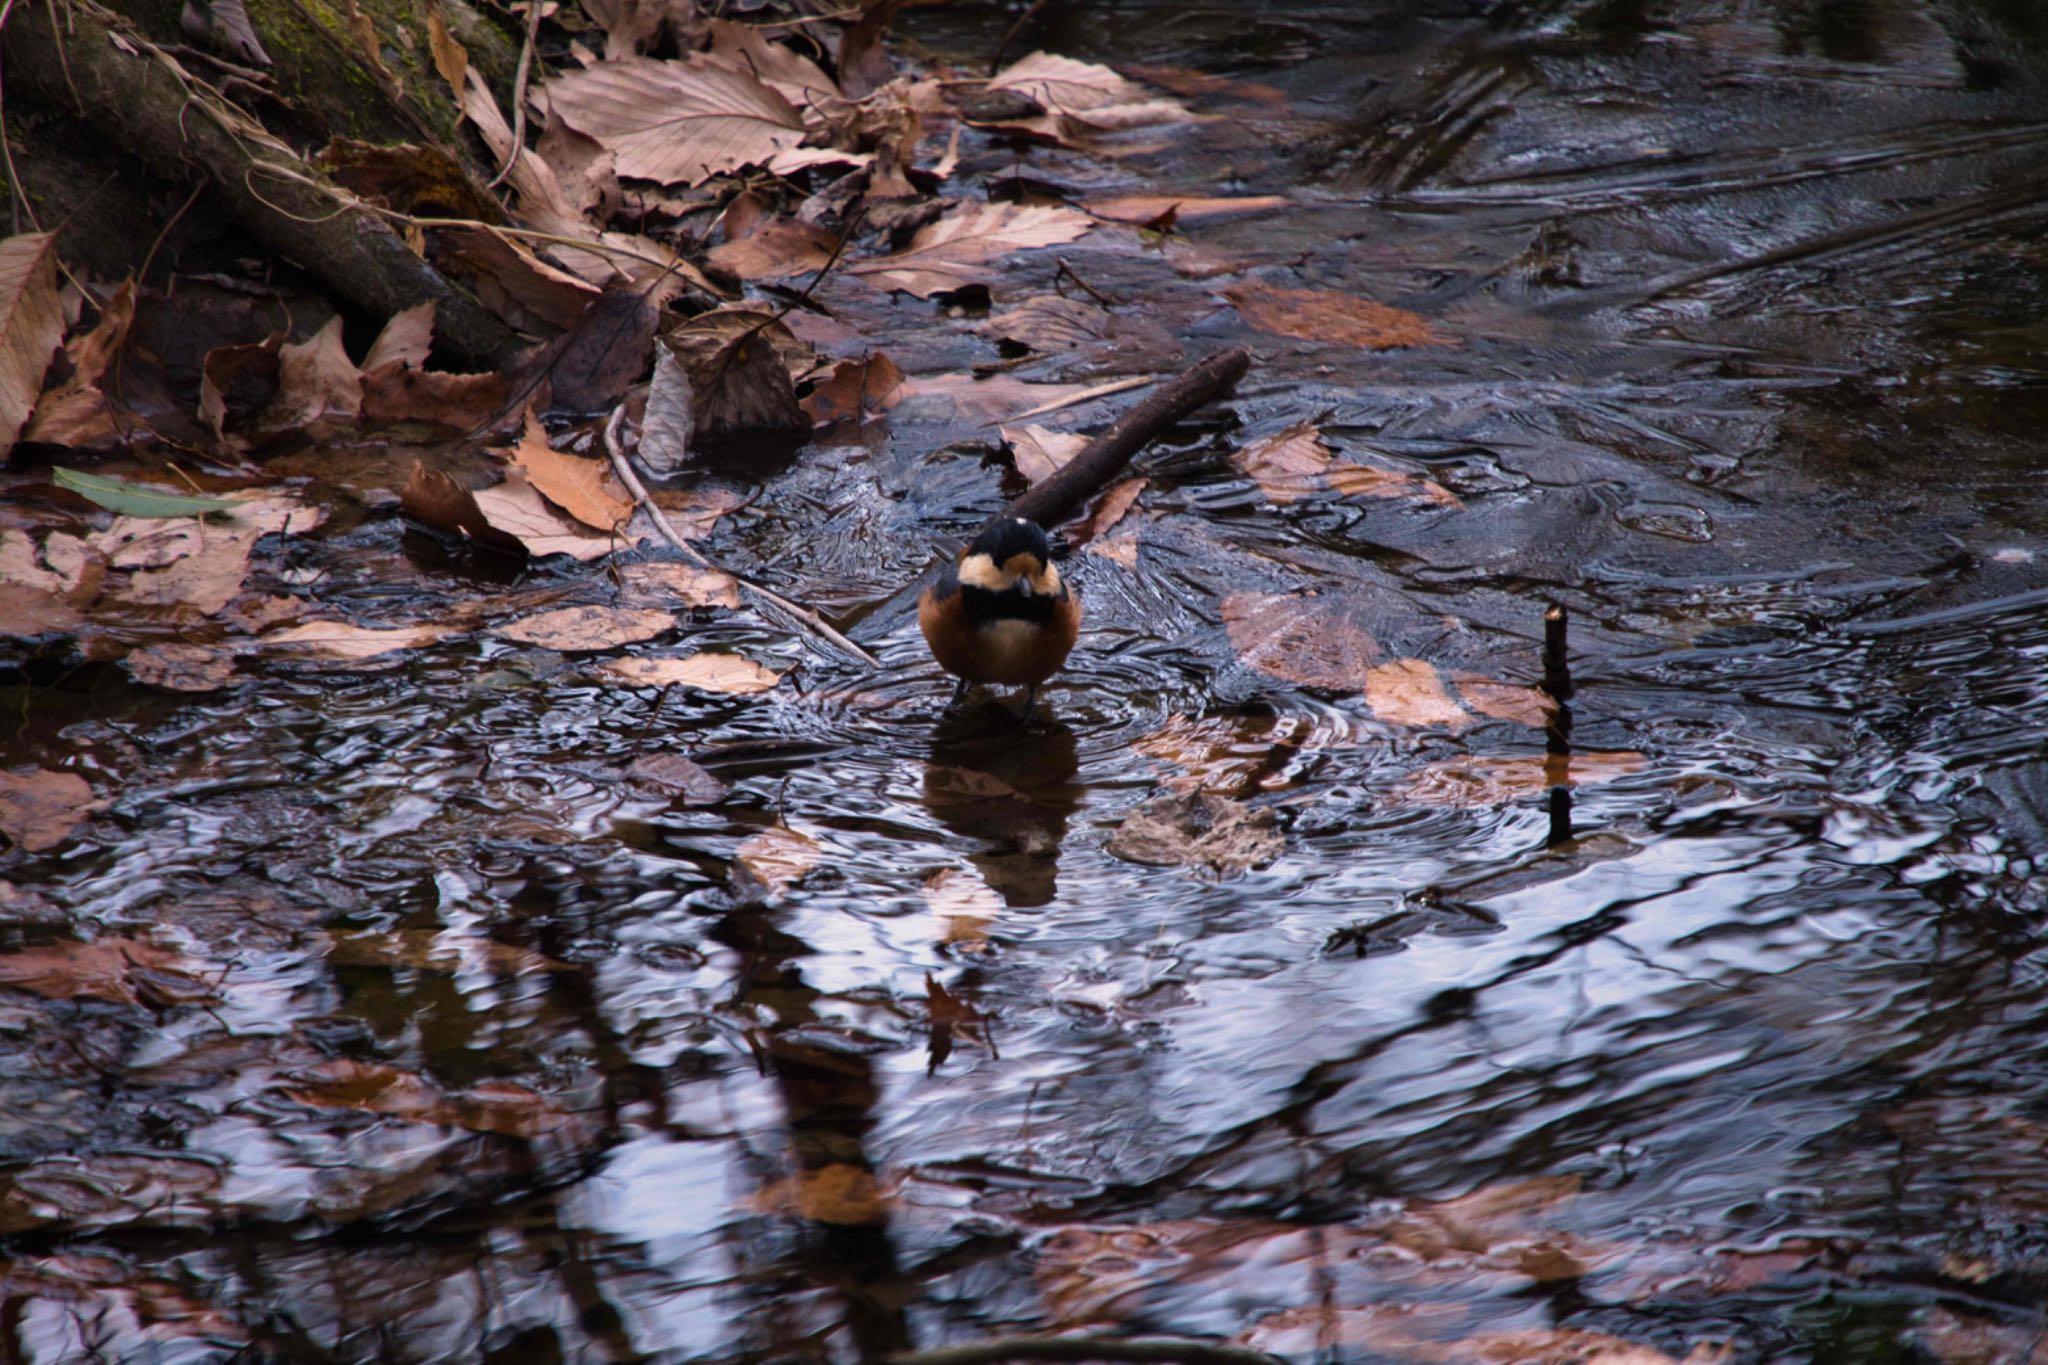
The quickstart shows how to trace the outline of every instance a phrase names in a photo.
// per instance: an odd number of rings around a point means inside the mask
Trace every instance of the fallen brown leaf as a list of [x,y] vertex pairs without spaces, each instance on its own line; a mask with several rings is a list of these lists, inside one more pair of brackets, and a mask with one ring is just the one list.
[[197,972],[198,965],[177,953],[139,940],[111,937],[88,943],[68,940],[0,954],[0,985],[52,999],[95,999],[128,1006],[171,998],[183,1003],[211,999],[213,991]]
[[771,160],[777,152],[798,146],[806,135],[803,117],[786,98],[755,78],[709,60],[664,61],[629,56],[558,76],[548,84],[551,107],[561,118],[612,151],[619,175],[661,182],[700,183],[714,175]]
[[771,314],[745,309],[726,309],[698,315],[664,333],[660,340],[687,381],[692,443],[744,434],[808,433],[812,424],[797,403],[789,362],[808,355],[808,348]]
[[368,421],[387,422],[410,421],[428,423],[452,430],[468,431],[483,427],[504,411],[512,393],[502,372],[452,373],[417,369],[408,364],[392,362],[364,372],[362,415]]
[[951,993],[930,971],[925,976],[928,1017],[930,1022],[928,1075],[933,1074],[950,1055],[955,1032],[967,1035],[978,1029],[983,1042],[995,1053],[993,1041],[989,1036],[983,1016],[970,1004]]
[[201,693],[219,690],[231,683],[235,674],[235,658],[231,652],[207,645],[160,643],[130,652],[122,661],[123,667],[137,683],[171,691]]
[[1268,595],[1240,594],[1225,597],[1220,608],[1230,641],[1244,664],[1284,681],[1355,693],[1383,652],[1378,643],[1331,599],[1317,595]]
[[565,652],[607,650],[656,638],[675,628],[675,618],[669,611],[587,605],[561,608],[526,617],[492,631],[494,635],[519,642]]
[[706,254],[710,263],[748,281],[778,279],[822,270],[832,258],[838,239],[821,227],[790,219],[773,219],[758,226],[754,231],[716,246]]
[[35,406],[51,361],[63,339],[64,321],[57,299],[55,233],[31,233],[0,239],[0,459],[7,455]]
[[925,298],[986,279],[991,261],[1006,260],[1015,252],[1073,241],[1092,229],[1093,219],[1066,208],[995,203],[966,204],[919,230],[904,251],[849,266],[848,272],[866,279],[881,289],[900,290]]
[[876,352],[862,359],[838,362],[829,377],[817,385],[801,405],[816,426],[825,426],[840,422],[865,420],[880,414],[892,405],[907,377],[884,353]]
[[28,852],[41,852],[61,845],[88,816],[105,804],[94,800],[91,786],[77,774],[39,769],[19,769],[0,773],[0,830],[14,845]]
[[635,602],[672,608],[738,608],[742,605],[737,580],[722,571],[673,562],[642,562],[623,567],[619,572],[623,586]]
[[661,319],[662,294],[631,279],[611,279],[588,305],[568,332],[556,343],[558,348],[547,368],[552,408],[585,414],[606,412],[649,370],[653,339]]
[[618,486],[607,462],[554,451],[543,428],[529,409],[519,442],[504,455],[551,504],[586,526],[602,532],[613,532],[632,517],[633,502]]
[[1297,750],[1327,747],[1346,738],[1319,732],[1317,721],[1307,716],[1229,714],[1212,716],[1171,715],[1163,725],[1131,742],[1134,750],[1186,770],[1183,774],[1167,777],[1163,785],[1176,790],[1204,790],[1223,795],[1241,795],[1286,785],[1285,770]]
[[1106,851],[1122,859],[1149,865],[1203,868],[1220,875],[1230,875],[1270,863],[1286,849],[1271,810],[1255,810],[1229,798],[1193,791],[1156,797],[1133,809],[1105,845]]
[[749,1202],[758,1212],[791,1215],[816,1222],[842,1226],[861,1226],[885,1223],[893,1191],[863,1167],[841,1162],[803,1171],[761,1189]]
[[731,875],[736,889],[745,894],[779,896],[818,864],[822,855],[819,845],[807,836],[782,826],[772,826],[744,839],[735,850]]
[[1028,482],[1035,484],[1049,477],[1073,459],[1088,443],[1088,437],[1074,433],[1062,433],[1036,425],[999,428],[1004,441],[1011,448],[1014,467]]
[[1471,674],[1457,673],[1451,676],[1462,702],[1474,712],[1538,729],[1547,728],[1556,713],[1556,701],[1539,688],[1503,682]]
[[617,549],[628,547],[636,541],[615,534],[598,534],[558,514],[516,469],[500,484],[470,494],[477,509],[493,530],[515,540],[530,556],[540,557],[559,552],[585,562],[601,558]]
[[247,575],[254,546],[266,535],[304,533],[318,526],[325,514],[287,494],[259,493],[235,496],[235,510],[202,523],[196,519],[122,516],[90,539],[111,569],[128,571],[125,580],[109,580],[107,593],[118,601],[150,606],[187,608],[207,616],[220,611],[238,594]]
[[509,1083],[489,1082],[462,1092],[444,1092],[420,1074],[342,1057],[290,1075],[280,1089],[287,1098],[311,1107],[355,1110],[419,1122],[528,1139],[544,1136],[572,1122],[572,1117],[535,1092]]
[[1423,318],[1413,313],[1332,291],[1279,288],[1255,282],[1224,290],[1224,295],[1251,326],[1270,333],[1325,343],[1357,346],[1371,350],[1449,344]]
[[43,393],[21,438],[25,442],[84,449],[122,441],[123,429],[116,421],[101,386],[107,372],[124,347],[135,317],[136,291],[132,280],[123,283],[101,306],[100,318],[91,331],[72,340],[65,349],[72,371],[62,384]]
[[364,375],[388,365],[423,368],[431,351],[437,304],[430,300],[400,311],[389,318],[372,345],[361,367]]
[[420,648],[438,641],[450,633],[447,627],[429,625],[377,628],[336,621],[317,621],[273,631],[259,638],[262,646],[302,657],[341,662],[359,662],[403,650]]
[[1201,221],[1269,212],[1291,207],[1292,201],[1277,195],[1222,197],[1194,195],[1124,195],[1084,201],[1082,207],[1099,217],[1111,221],[1148,226],[1171,212],[1179,221]]
[[658,788],[670,794],[678,804],[688,807],[709,806],[723,800],[729,793],[728,787],[694,761],[680,754],[666,751],[659,751],[636,758],[627,770],[628,779],[638,783]]
[[1237,452],[1235,459],[1240,468],[1256,480],[1270,501],[1283,506],[1327,488],[1341,494],[1381,497],[1415,497],[1447,508],[1462,505],[1453,493],[1433,481],[1414,475],[1337,461],[1318,428],[1303,422],[1261,439]]
[[1088,146],[1095,134],[1186,121],[1192,117],[1179,101],[1153,95],[1111,69],[1041,51],[1030,54],[992,78],[985,89],[990,94],[1010,92],[1027,99],[1045,112],[1037,116],[1006,115],[990,120],[997,126],[1025,129],[1074,146]]
[[519,329],[545,333],[564,331],[574,326],[600,288],[581,277],[543,262],[525,245],[488,227],[437,230],[436,238],[442,245],[435,259],[442,268],[466,275],[481,302]]
[[[1126,478],[1112,485],[1099,496],[1082,522],[1066,531],[1065,536],[1070,544],[1099,548],[1099,543],[1106,534],[1120,523],[1149,485],[1148,477]],[[1129,541],[1133,562],[1125,565],[1128,569],[1135,566],[1136,542],[1134,538]],[[1114,559],[1120,555],[1106,551]]]
[[361,373],[348,356],[342,342],[342,319],[336,315],[306,341],[281,345],[277,353],[278,379],[276,393],[256,424],[265,433],[300,432],[316,435],[354,424],[362,409]]
[[286,341],[280,331],[259,342],[221,346],[208,351],[203,360],[197,414],[223,445],[231,450],[244,448],[248,443],[229,429],[239,430],[268,408],[279,392],[279,353]]
[[1369,668],[1363,681],[1363,695],[1375,718],[1388,723],[1414,727],[1442,726],[1456,732],[1470,723],[1470,715],[1449,695],[1437,670],[1423,659],[1402,658]]
[[752,694],[772,690],[782,675],[738,655],[710,652],[675,658],[633,658],[608,661],[596,670],[602,680],[634,687],[682,685],[709,691],[733,694]]

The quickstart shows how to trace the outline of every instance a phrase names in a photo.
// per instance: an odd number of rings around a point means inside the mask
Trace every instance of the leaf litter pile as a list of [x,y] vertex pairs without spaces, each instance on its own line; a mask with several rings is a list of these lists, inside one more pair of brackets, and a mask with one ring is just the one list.
[[[1191,178],[1243,136],[1300,137],[1317,126],[1272,88],[1174,68],[1122,71],[1042,50],[968,67],[894,38],[895,0],[824,16],[587,1],[501,15],[529,46],[516,87],[490,80],[436,11],[413,36],[461,134],[405,146],[279,144],[271,173],[402,239],[432,295],[376,316],[303,270],[238,273],[217,259],[111,280],[72,267],[54,230],[0,241],[0,639],[25,711],[0,786],[0,1044],[18,1057],[0,1149],[0,1282],[34,1309],[16,1342],[372,1359],[413,1331],[423,1359],[631,1309],[606,1348],[707,1352],[754,1360],[844,1330],[870,1359],[919,1335],[863,1287],[955,1272],[898,1265],[905,1252],[1021,1257],[988,1316],[1055,1334],[1127,1335],[1255,1282],[1257,1311],[1208,1336],[1285,1358],[1651,1363],[1732,1360],[1725,1330],[1671,1331],[1655,1311],[1851,1265],[1842,1243],[1616,1242],[1576,1230],[1583,1175],[1488,1180],[1452,1197],[1390,1195],[1348,1219],[1150,1209],[1105,1185],[1073,1092],[973,1120],[996,1149],[872,1154],[884,1086],[929,1083],[903,1121],[945,1133],[978,1079],[1070,1032],[1140,1049],[1200,993],[1183,978],[1119,995],[1080,967],[1038,983],[1053,1008],[1012,1045],[990,983],[1040,930],[1073,846],[1104,883],[1225,909],[1307,887],[1362,847],[1348,811],[1448,840],[1549,827],[1549,846],[1493,875],[1501,895],[1626,856],[1626,842],[1571,839],[1574,792],[1641,789],[1652,760],[1613,736],[1579,746],[1540,658],[1542,600],[1506,591],[1426,597],[1329,544],[1337,527],[1457,528],[1488,482],[1402,454],[1291,398],[1288,383],[1462,345],[1459,326],[1304,276],[1290,238],[1225,229],[1288,219],[1296,200]],[[1091,629],[1036,731],[993,702],[942,715],[946,681],[907,629],[899,591],[1010,496],[1049,480],[1145,390],[1232,343],[1256,352],[1248,394],[1181,424],[1062,528]],[[1334,962],[1502,928],[1470,887],[1333,910],[1319,938]],[[802,1244],[722,1288],[795,1295],[779,1345],[749,1355],[680,1246],[765,1246],[783,1227]],[[162,1233],[264,1244],[261,1276],[210,1250],[163,1258],[142,1249]],[[557,1273],[590,1236],[630,1250],[606,1284]],[[1604,1311],[1535,1313],[1528,1303],[1587,1283]],[[352,1249],[303,1250],[331,1228],[361,1229]],[[437,1299],[483,1256],[489,1280]],[[506,1209],[540,1236],[498,1237]]]

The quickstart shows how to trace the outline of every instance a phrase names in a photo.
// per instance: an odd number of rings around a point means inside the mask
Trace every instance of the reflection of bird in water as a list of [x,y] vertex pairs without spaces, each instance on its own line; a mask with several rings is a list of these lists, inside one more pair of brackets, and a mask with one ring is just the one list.
[[1013,907],[1049,904],[1055,895],[1057,863],[1070,815],[1078,808],[1082,788],[1073,782],[1078,765],[1076,737],[1070,729],[1054,719],[1034,730],[1029,743],[1020,743],[1012,725],[989,725],[991,706],[948,714],[935,729],[923,783],[925,805],[948,829],[981,845],[969,857],[984,879]]
[[957,563],[919,597],[919,624],[937,662],[961,680],[952,700],[957,704],[969,683],[1028,687],[1024,715],[1031,716],[1038,686],[1061,666],[1076,641],[1080,619],[1080,601],[1052,563],[1049,540],[1041,527],[1023,518],[1005,517],[977,536]]

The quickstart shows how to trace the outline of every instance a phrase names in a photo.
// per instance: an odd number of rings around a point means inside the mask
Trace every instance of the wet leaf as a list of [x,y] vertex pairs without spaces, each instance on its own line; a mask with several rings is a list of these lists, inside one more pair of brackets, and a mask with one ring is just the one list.
[[0,240],[0,459],[7,455],[34,408],[52,358],[63,340],[64,324],[56,289],[54,234],[32,232]]
[[702,314],[664,333],[661,339],[688,381],[692,439],[711,440],[747,433],[807,433],[812,425],[798,404],[789,368],[790,360],[809,352],[774,315],[746,309],[729,309]]
[[230,511],[238,506],[233,500],[163,492],[153,487],[55,466],[51,471],[53,482],[107,509],[128,516],[148,518],[171,518]]
[[80,823],[106,803],[94,801],[91,786],[77,774],[39,769],[22,769],[0,772],[0,832],[19,849],[33,853],[54,848],[65,842]]
[[26,530],[0,530],[0,583],[59,597],[74,606],[87,606],[98,594],[106,570],[105,555],[87,539],[57,531],[46,532],[39,541]]
[[1422,477],[1337,461],[1318,428],[1304,422],[1252,443],[1234,456],[1238,466],[1258,482],[1270,501],[1283,506],[1320,491],[1333,490],[1341,494],[1380,497],[1412,497],[1446,507],[1461,506],[1456,496],[1440,485]]
[[1092,229],[1093,219],[1066,208],[995,203],[965,204],[918,231],[904,251],[851,265],[848,271],[883,289],[900,290],[925,298],[990,278],[990,263],[1006,260],[1015,252],[1073,241]]
[[1138,194],[1087,200],[1082,206],[1096,216],[1110,221],[1149,226],[1171,213],[1177,221],[1193,222],[1265,213],[1292,207],[1292,201],[1276,195],[1230,197],[1154,195]]
[[1156,797],[1133,809],[1105,845],[1107,851],[1121,859],[1151,865],[1203,868],[1220,875],[1230,875],[1270,863],[1285,850],[1285,840],[1276,828],[1271,810],[1255,810],[1228,798],[1196,791]]
[[281,1089],[288,1098],[310,1107],[357,1110],[406,1120],[528,1139],[540,1137],[569,1125],[573,1118],[538,1093],[510,1083],[490,1082],[462,1092],[445,1092],[419,1074],[381,1065],[339,1058],[291,1075]]
[[307,658],[344,662],[360,662],[404,650],[420,648],[436,642],[451,633],[448,627],[425,625],[381,628],[336,621],[318,621],[276,630],[259,638],[263,647]]
[[1349,741],[1351,736],[1331,733],[1326,720],[1299,715],[1233,715],[1201,716],[1174,715],[1158,728],[1132,742],[1133,750],[1182,768],[1186,772],[1165,778],[1164,785],[1174,790],[1203,790],[1223,795],[1244,795],[1289,785],[1288,770],[1296,753],[1333,747]]
[[288,495],[260,493],[229,498],[230,517],[205,524],[194,520],[123,516],[91,539],[112,568],[129,570],[126,580],[110,580],[108,594],[113,600],[158,607],[177,607],[206,616],[220,611],[237,595],[248,573],[254,546],[267,534],[308,532],[319,524],[324,514]]
[[907,376],[884,354],[877,352],[863,359],[838,362],[829,378],[817,385],[801,405],[817,427],[841,422],[865,420],[879,415],[892,405]]
[[780,895],[817,865],[823,852],[815,841],[793,830],[778,825],[769,827],[743,840],[735,850],[732,875],[736,889],[757,894]]
[[1049,477],[1069,462],[1087,446],[1089,437],[1074,433],[1062,433],[1037,425],[1000,428],[1004,441],[1011,449],[1016,472],[1033,485]]
[[619,534],[598,534],[554,511],[522,474],[514,471],[501,483],[471,494],[475,507],[493,531],[513,539],[532,557],[561,553],[581,561],[595,560],[636,542]]
[[662,751],[637,757],[628,768],[627,775],[634,782],[656,787],[672,795],[677,803],[687,807],[710,806],[722,801],[729,793],[728,787],[694,761],[678,753]]
[[1363,682],[1363,696],[1376,718],[1388,723],[1415,727],[1442,726],[1456,732],[1470,723],[1470,715],[1449,695],[1436,668],[1419,658],[1395,659],[1368,669]]
[[1556,713],[1556,701],[1539,688],[1503,682],[1468,673],[1453,673],[1452,679],[1465,706],[1477,713],[1539,729],[1547,728]]
[[505,411],[512,391],[502,372],[456,373],[418,369],[406,364],[389,363],[363,374],[362,417],[374,422],[423,422],[452,430],[469,431],[483,427]]
[[602,680],[632,687],[683,685],[709,691],[733,694],[754,694],[772,690],[782,675],[740,656],[726,653],[706,652],[678,658],[634,658],[609,661],[596,670]]
[[42,636],[73,633],[85,624],[85,617],[60,596],[0,580],[0,638],[31,639]]
[[1261,331],[1318,342],[1381,349],[1448,344],[1421,316],[1333,291],[1280,288],[1255,282],[1224,290],[1224,295],[1247,322]]
[[[1065,535],[1070,544],[1090,546],[1091,550],[1121,559],[1120,554],[1103,549],[1102,537],[1119,525],[1149,484],[1149,479],[1140,477],[1124,479],[1112,485],[1099,496],[1081,523],[1066,530]],[[1136,539],[1129,539],[1133,562],[1126,564],[1127,568],[1135,567]]]
[[232,683],[236,674],[235,656],[230,652],[207,645],[160,643],[133,651],[122,660],[123,667],[136,682],[168,691],[199,693],[216,691]]
[[1004,373],[980,378],[964,372],[908,378],[897,391],[896,406],[915,400],[920,408],[942,406],[955,421],[979,421],[993,424],[1020,420],[1080,405],[1147,384],[1146,378],[1120,379],[1094,385],[1029,383]]
[[94,999],[117,1004],[138,1005],[155,998],[153,980],[187,1002],[196,1003],[213,997],[212,987],[198,972],[199,965],[177,953],[136,939],[106,938],[90,943],[69,940],[0,954],[0,986],[32,993],[50,999]]
[[893,1191],[866,1168],[841,1161],[804,1171],[763,1188],[749,1202],[758,1212],[791,1215],[821,1223],[840,1226],[864,1226],[885,1223]]
[[1569,755],[1471,756],[1443,760],[1410,772],[1389,794],[1396,801],[1425,806],[1478,807],[1508,804],[1542,794],[1553,787],[1610,781],[1642,771],[1647,761],[1641,753],[1593,751]]
[[674,629],[676,621],[670,612],[654,609],[633,609],[590,605],[566,607],[529,616],[493,630],[493,635],[523,643],[564,652],[607,650],[656,638]]
[[712,176],[772,159],[777,152],[798,146],[806,133],[803,118],[787,99],[757,79],[708,60],[664,61],[627,57],[556,77],[549,85],[550,105],[561,118],[612,151],[619,175],[668,183],[698,184]]
[[927,970],[925,977],[928,1017],[930,1022],[928,1075],[932,1075],[951,1053],[955,1032],[967,1035],[978,1029],[982,1040],[995,1055],[994,1043],[989,1037],[983,1016],[971,1005],[952,993]]
[[1025,129],[1074,145],[1087,145],[1092,134],[1187,121],[1192,116],[1178,101],[1154,95],[1110,69],[1041,51],[1030,54],[998,74],[987,84],[985,97],[1007,93],[1019,96],[1046,112],[1040,116],[1009,114],[990,119],[976,118],[972,104],[968,115],[975,121]]
[[577,413],[595,413],[607,410],[648,371],[652,357],[652,343],[661,316],[661,300],[654,290],[631,281],[613,280],[590,303],[560,343],[560,349],[548,370],[555,408]]
[[1330,598],[1317,595],[1270,595],[1236,594],[1225,598],[1220,608],[1230,641],[1244,664],[1283,681],[1347,692],[1359,691],[1367,674],[1384,652],[1375,640]]
[[575,326],[600,289],[578,276],[543,262],[525,245],[486,226],[472,229],[441,229],[436,234],[443,247],[436,260],[444,269],[466,274],[480,301],[518,329],[543,332],[564,331]]
[[654,366],[635,454],[642,466],[659,478],[683,469],[690,461],[695,415],[690,380],[680,361],[668,347],[658,344],[655,349]]
[[814,225],[789,219],[772,219],[746,235],[720,244],[708,253],[709,262],[748,281],[778,279],[821,271],[832,259],[838,238]]
[[737,581],[730,575],[718,570],[671,562],[629,564],[619,571],[623,585],[635,601],[671,608],[721,608],[738,609],[742,603]]
[[92,330],[69,343],[66,350],[72,372],[62,384],[43,393],[22,436],[22,441],[76,448],[103,446],[123,440],[123,429],[115,422],[108,399],[99,386],[125,345],[135,317],[136,291],[132,280],[124,283],[101,306],[100,318]]
[[598,531],[611,532],[631,519],[634,504],[618,485],[607,461],[564,454],[553,449],[542,426],[529,410],[519,443],[504,453],[510,462],[547,501],[579,522]]

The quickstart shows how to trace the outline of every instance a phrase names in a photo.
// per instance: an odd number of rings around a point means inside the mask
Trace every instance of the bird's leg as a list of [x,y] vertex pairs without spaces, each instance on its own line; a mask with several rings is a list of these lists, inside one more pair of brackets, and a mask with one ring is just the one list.
[[968,686],[967,678],[963,677],[957,681],[956,686],[945,708],[950,709],[958,706],[965,696]]
[[1038,686],[1034,684],[1028,687],[1024,706],[1021,718],[1022,722],[1028,724],[1034,716]]

